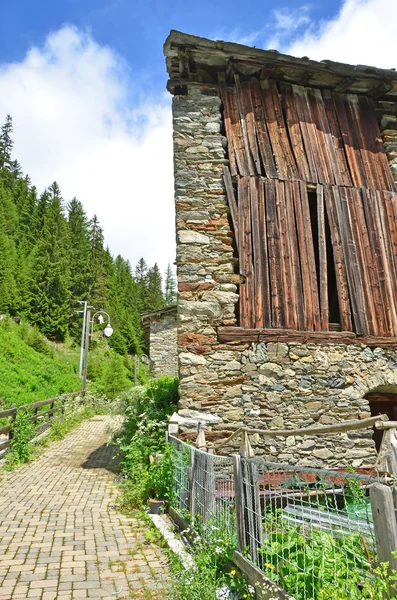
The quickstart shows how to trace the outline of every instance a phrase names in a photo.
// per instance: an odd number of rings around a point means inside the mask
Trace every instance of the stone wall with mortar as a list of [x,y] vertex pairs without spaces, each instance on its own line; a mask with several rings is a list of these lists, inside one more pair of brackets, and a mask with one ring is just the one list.
[[178,376],[177,334],[177,317],[176,312],[168,312],[152,319],[150,323],[149,343],[150,353],[150,371],[152,377],[157,377],[163,375],[168,375],[174,377]]
[[[329,423],[369,416],[369,403],[362,397],[368,392],[383,386],[393,386],[397,391],[397,352],[361,346],[265,343],[255,344],[218,343],[216,327],[222,325],[236,325],[235,305],[238,300],[239,277],[233,252],[233,236],[229,224],[229,216],[222,175],[222,165],[227,164],[221,112],[221,101],[215,89],[203,93],[197,88],[190,88],[187,95],[177,95],[173,99],[176,220],[177,239],[178,311],[178,343],[180,386],[180,423],[182,430],[195,429],[199,420],[211,433],[212,440],[222,436],[244,424],[254,427],[285,428]],[[359,466],[375,462],[375,450],[370,429],[353,433],[313,438],[290,437],[274,439],[265,443],[253,438],[253,443],[257,453],[279,461],[316,465]]]
[[382,138],[385,149],[393,176],[394,179],[397,183],[397,115],[393,114],[383,114],[382,116],[380,125],[382,133]]

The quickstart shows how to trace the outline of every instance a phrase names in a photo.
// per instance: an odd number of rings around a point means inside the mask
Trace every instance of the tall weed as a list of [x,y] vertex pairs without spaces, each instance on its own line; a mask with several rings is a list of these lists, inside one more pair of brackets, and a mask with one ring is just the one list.
[[[119,442],[122,452],[121,468],[125,478],[124,487],[125,494],[121,503],[126,507],[138,507],[147,499],[150,494],[170,500],[171,496],[172,480],[170,450],[166,448],[165,439],[165,433],[168,417],[177,409],[178,395],[178,379],[170,377],[160,377],[147,385],[134,388],[122,396],[122,400],[125,404],[125,411],[126,417],[121,437]],[[149,457],[159,454],[163,455],[151,464]]]

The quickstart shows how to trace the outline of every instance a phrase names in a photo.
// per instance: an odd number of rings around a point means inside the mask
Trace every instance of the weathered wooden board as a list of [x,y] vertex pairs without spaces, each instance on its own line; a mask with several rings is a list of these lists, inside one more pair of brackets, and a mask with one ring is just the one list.
[[319,185],[317,187],[317,211],[319,247],[319,286],[320,302],[321,324],[321,330],[328,331],[329,327],[329,312],[328,289],[327,256],[327,250],[325,224],[325,219],[323,187]]
[[258,183],[257,179],[251,177],[249,183],[250,202],[252,225],[253,262],[254,314],[255,327],[263,327],[264,323],[263,273],[264,267],[262,237],[260,226],[259,205]]
[[[235,83],[237,107],[238,111],[240,126],[240,130],[243,153],[245,158],[245,162],[247,169],[249,175],[255,175],[255,166],[249,141],[249,122],[252,127],[252,119],[248,115],[248,110],[245,104],[243,94],[240,83],[239,76],[235,74]],[[251,112],[251,117],[253,116]]]
[[240,324],[245,327],[251,327],[255,326],[254,311],[254,287],[253,272],[252,249],[251,220],[250,194],[249,187],[249,178],[240,178],[238,185],[238,195],[239,199],[238,203],[239,221],[239,253],[240,273],[244,279],[244,283],[240,285]]
[[293,185],[289,182],[285,182],[285,197],[286,213],[288,232],[288,240],[290,252],[290,258],[292,287],[291,294],[294,305],[296,317],[296,327],[300,330],[304,330],[306,326],[306,318],[304,310],[304,306],[301,269],[297,236],[293,196],[294,190]]
[[258,210],[260,234],[261,246],[262,272],[262,292],[263,314],[263,319],[264,327],[271,327],[272,313],[270,290],[268,241],[267,231],[266,214],[266,204],[264,188],[264,184],[261,180],[257,180],[258,204]]
[[370,347],[397,348],[397,337],[363,336],[359,336],[352,332],[340,331],[342,332],[304,331],[300,331],[285,329],[263,329],[236,327],[217,327],[218,341],[223,342],[241,341],[239,342],[285,342],[337,344],[353,344],[366,345]]
[[353,327],[352,322],[348,287],[347,282],[346,268],[344,255],[342,250],[341,237],[335,208],[333,200],[332,190],[330,186],[324,186],[324,193],[325,203],[328,219],[330,226],[330,231],[336,275],[336,280],[340,313],[342,331],[352,331]]
[[284,293],[283,285],[283,281],[280,276],[281,258],[280,240],[276,208],[276,195],[275,182],[271,180],[267,180],[264,185],[266,208],[266,221],[268,240],[271,299],[272,309],[272,326],[276,328],[285,326],[285,316],[282,301]]
[[234,146],[234,130],[232,125],[231,116],[231,109],[229,101],[229,93],[226,86],[225,81],[224,74],[219,74],[219,87],[223,104],[224,109],[223,113],[225,129],[228,143],[228,154],[230,170],[232,176],[236,176],[239,173],[236,161],[236,150]]
[[283,294],[280,299],[282,307],[282,313],[284,316],[284,326],[288,328],[296,328],[296,320],[295,307],[292,298],[292,278],[289,243],[289,233],[287,224],[287,220],[285,200],[285,187],[284,182],[279,181],[275,183],[276,209],[279,233],[280,245],[280,271],[279,277],[282,281]]
[[[300,120],[297,113],[293,91],[291,85],[282,83],[281,86],[283,107],[286,115],[286,122],[293,152],[297,165],[299,178],[310,183],[316,181],[316,176],[309,166],[305,150],[304,140],[302,136]],[[315,166],[312,163],[312,168]]]
[[255,121],[255,127],[261,159],[265,176],[271,178],[277,178],[277,170],[274,160],[273,153],[266,122],[262,95],[259,82],[257,79],[250,79],[250,89]]
[[223,175],[227,197],[229,207],[233,225],[233,229],[235,237],[237,247],[239,247],[239,233],[238,212],[238,208],[234,190],[232,181],[231,174],[228,167],[224,166],[223,169]]
[[346,155],[341,131],[335,109],[331,91],[323,90],[322,94],[324,101],[324,107],[330,129],[337,158],[337,164],[338,172],[334,174],[337,185],[342,185],[351,186],[352,184]]

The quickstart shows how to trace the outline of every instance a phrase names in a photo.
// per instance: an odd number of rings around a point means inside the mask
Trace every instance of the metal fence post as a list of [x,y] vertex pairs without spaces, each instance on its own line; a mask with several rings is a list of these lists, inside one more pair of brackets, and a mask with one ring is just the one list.
[[393,494],[390,488],[383,484],[375,483],[370,486],[370,494],[371,506],[374,524],[375,536],[378,559],[379,562],[389,562],[389,570],[397,570],[397,561],[393,556],[393,552],[397,550],[397,525],[393,498]]
[[194,525],[195,509],[195,488],[196,470],[195,449],[192,447],[190,450],[190,466],[188,470],[189,490],[189,505],[190,521],[192,525]]
[[241,470],[241,457],[238,455],[233,455],[234,488],[237,532],[237,542],[238,550],[243,554],[245,547],[245,528],[244,517],[243,494]]

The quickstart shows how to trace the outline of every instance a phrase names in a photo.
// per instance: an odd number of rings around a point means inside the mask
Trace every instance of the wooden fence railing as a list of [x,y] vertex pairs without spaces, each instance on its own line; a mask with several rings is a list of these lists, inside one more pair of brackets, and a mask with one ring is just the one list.
[[[35,435],[38,435],[43,430],[43,426],[49,426],[54,418],[59,418],[65,414],[67,402],[71,399],[82,393],[80,392],[72,392],[74,393],[64,394],[57,397],[53,397],[47,400],[36,402],[30,405],[26,405],[18,407],[14,406],[6,410],[0,411],[0,420],[5,419],[9,419],[9,424],[0,427],[0,453],[7,449],[11,444],[14,434],[14,424],[17,414],[22,411],[32,413],[28,420],[35,424]],[[42,409],[49,406],[47,411]],[[56,417],[56,413],[61,413]]]

